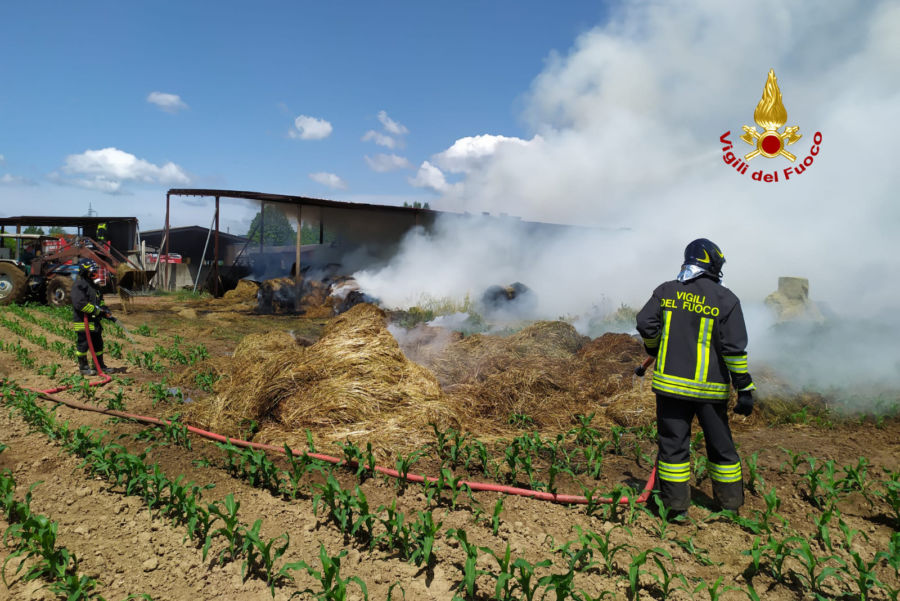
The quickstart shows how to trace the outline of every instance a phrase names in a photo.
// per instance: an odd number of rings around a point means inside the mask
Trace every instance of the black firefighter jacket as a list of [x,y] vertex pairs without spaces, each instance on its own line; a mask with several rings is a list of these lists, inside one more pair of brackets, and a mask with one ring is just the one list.
[[82,277],[77,277],[71,289],[71,298],[73,310],[73,319],[72,328],[77,331],[84,331],[83,315],[88,315],[89,329],[93,331],[98,330],[101,319],[102,308],[104,304],[102,295],[92,282]]
[[674,280],[662,284],[655,289],[651,298],[637,315],[637,327],[648,353],[657,357],[652,382],[652,389],[659,394],[696,401],[726,402],[729,396],[729,380],[739,392],[755,389],[748,368],[746,348],[747,333],[739,300],[732,292],[711,278],[701,276],[685,283]]

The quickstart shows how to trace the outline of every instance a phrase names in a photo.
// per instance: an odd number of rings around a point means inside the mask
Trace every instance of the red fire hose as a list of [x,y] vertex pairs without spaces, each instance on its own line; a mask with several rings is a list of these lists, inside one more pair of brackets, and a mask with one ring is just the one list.
[[[594,497],[590,500],[584,496],[553,493],[496,484],[467,481],[460,481],[460,485],[464,484],[474,491],[482,491],[495,492],[566,504],[587,504],[591,502],[599,504],[630,504],[629,497],[623,496],[617,500],[610,497]],[[344,463],[355,467],[355,462],[348,462],[337,457],[316,453],[297,453],[293,450],[266,444],[240,440],[186,425],[187,430],[204,438],[221,442],[229,442],[235,446],[246,447],[285,454],[289,452],[293,455],[305,455],[315,459],[334,464]],[[47,390],[26,389],[37,393],[42,397],[75,409],[95,412],[145,423],[163,426],[170,425],[172,421],[158,418],[101,408],[55,397],[51,395],[71,387],[66,386]],[[376,465],[373,471],[395,478],[415,483],[436,482],[439,478],[415,474],[402,474],[396,470]],[[89,384],[92,386],[102,386],[111,381],[111,377],[101,369],[89,333],[87,315],[84,319],[90,353],[100,375],[103,379]],[[646,503],[651,493],[656,475],[655,464],[640,494],[633,502],[638,503]],[[652,357],[641,366],[646,369],[652,361]]]

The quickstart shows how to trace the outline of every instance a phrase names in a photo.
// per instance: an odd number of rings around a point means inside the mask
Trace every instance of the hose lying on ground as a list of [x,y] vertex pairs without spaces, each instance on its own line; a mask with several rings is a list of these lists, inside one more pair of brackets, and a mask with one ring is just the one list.
[[[596,497],[588,498],[584,496],[554,493],[496,484],[470,481],[459,481],[458,486],[466,485],[473,491],[494,492],[566,504],[614,504],[645,503],[649,499],[656,476],[655,464],[640,494],[633,501],[626,496],[616,499],[609,497]],[[333,464],[343,464],[353,467],[357,467],[356,463],[332,456],[318,453],[306,452],[299,453],[288,448],[236,439],[185,424],[188,431],[208,439],[221,442],[229,442],[235,446],[246,447],[283,454],[302,455]],[[47,390],[27,389],[43,398],[75,409],[94,412],[154,425],[169,426],[173,421],[108,409],[105,409],[59,398],[52,395],[72,387],[64,386]],[[396,470],[375,465],[373,471],[384,475],[414,483],[437,482],[437,477],[414,474],[403,474]],[[90,335],[86,335],[92,359],[102,380],[91,382],[89,386],[102,386],[110,382],[112,378],[101,369]],[[88,323],[86,315],[84,319],[87,334]]]

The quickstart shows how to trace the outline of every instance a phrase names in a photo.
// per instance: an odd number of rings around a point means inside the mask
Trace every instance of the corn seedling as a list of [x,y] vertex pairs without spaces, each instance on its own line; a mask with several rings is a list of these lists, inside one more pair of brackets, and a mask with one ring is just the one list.
[[550,566],[551,562],[549,559],[533,564],[522,558],[517,558],[512,565],[512,570],[514,583],[513,592],[518,591],[522,595],[512,598],[521,599],[528,601],[533,601],[537,592],[541,585],[540,581],[535,581],[535,572],[537,568],[545,568]]
[[468,542],[466,531],[462,529],[453,529],[448,531],[445,535],[458,541],[462,550],[466,555],[463,567],[463,578],[459,585],[459,591],[465,593],[465,599],[475,599],[476,581],[479,576],[488,573],[484,571],[477,569],[477,560],[479,548],[474,544]]
[[[264,577],[273,597],[275,583],[280,575],[274,568],[274,564],[285,552],[289,545],[290,536],[286,533],[265,541],[259,536],[262,520],[257,519],[250,529],[242,528],[241,536],[242,544],[242,553],[247,557],[242,564],[241,576],[245,581],[251,572],[259,574]],[[280,545],[276,545],[280,541],[284,542]]]
[[599,554],[603,561],[603,565],[609,575],[615,572],[615,558],[617,554],[633,547],[627,543],[613,544],[612,539],[613,533],[620,528],[631,537],[631,532],[627,527],[620,525],[614,525],[606,533],[598,533],[590,530],[584,531],[577,524],[574,527],[578,535],[578,539],[581,545],[585,548],[590,548],[594,550]]
[[311,593],[318,601],[345,601],[347,597],[347,588],[350,583],[354,583],[359,586],[363,594],[364,599],[368,601],[368,592],[365,584],[359,577],[353,576],[344,579],[340,573],[340,560],[348,554],[346,549],[341,550],[337,556],[329,556],[324,546],[320,544],[319,556],[322,567],[321,571],[314,569],[303,561],[284,567],[292,569],[305,569],[310,576],[319,581],[322,590],[317,591],[307,588],[301,594]]
[[663,556],[671,561],[671,555],[666,551],[658,546],[632,555],[628,568],[629,595],[632,600],[636,600],[638,597],[640,575],[649,573],[642,568],[652,556]]
[[418,519],[410,525],[410,542],[412,549],[408,559],[417,566],[425,565],[429,566],[433,560],[433,555],[432,553],[436,535],[442,525],[442,522],[434,523],[431,511],[425,512],[420,511],[418,514]]
[[226,541],[228,547],[219,554],[219,563],[223,561],[227,550],[229,561],[234,560],[240,547],[241,534],[239,528],[240,524],[237,515],[240,505],[240,501],[235,501],[233,493],[229,493],[225,498],[223,503],[215,502],[208,505],[208,513],[223,523],[220,527],[208,534],[203,549],[203,559],[205,559],[212,539],[221,535]]

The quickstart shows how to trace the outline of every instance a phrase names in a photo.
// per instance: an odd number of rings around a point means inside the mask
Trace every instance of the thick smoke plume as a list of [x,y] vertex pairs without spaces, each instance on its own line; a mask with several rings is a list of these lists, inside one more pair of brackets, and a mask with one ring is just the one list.
[[[725,283],[750,307],[776,288],[778,276],[809,277],[813,300],[825,302],[844,323],[868,323],[876,327],[838,327],[827,337],[828,348],[803,348],[822,359],[803,366],[804,382],[826,375],[852,347],[855,364],[880,366],[879,370],[855,370],[866,382],[876,376],[898,381],[897,361],[884,361],[884,331],[898,331],[896,274],[900,271],[900,246],[895,230],[900,218],[900,172],[893,165],[895,138],[887,134],[900,120],[900,79],[892,75],[900,61],[900,6],[892,2],[785,3],[774,1],[730,5],[711,1],[694,3],[634,2],[621,7],[607,22],[581,35],[567,54],[552,54],[528,91],[523,118],[531,130],[528,143],[497,144],[493,152],[454,163],[466,166],[433,206],[450,211],[506,213],[526,219],[595,226],[558,239],[522,237],[501,218],[492,224],[461,221],[440,223],[434,235],[411,234],[400,257],[381,272],[357,274],[363,287],[390,304],[408,303],[423,294],[438,296],[478,295],[488,285],[521,281],[537,292],[536,318],[582,315],[605,303],[607,311],[623,303],[640,307],[655,285],[676,275],[685,243],[706,236],[724,248],[727,259]],[[753,148],[740,141],[741,125],[751,125],[770,68],[775,69],[790,125],[798,125],[802,138],[789,149],[802,160],[810,152],[816,132],[821,132],[820,151],[804,174],[776,183],[758,182],[724,164],[719,137],[729,130],[734,154],[741,156]],[[751,326],[751,357],[776,358],[786,373],[795,372],[768,337],[765,319],[757,319]],[[749,162],[749,172],[781,170],[791,164],[786,159],[758,157]],[[435,153],[430,165],[440,165],[445,153]],[[484,132],[461,132],[463,138]]]

